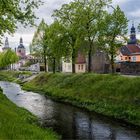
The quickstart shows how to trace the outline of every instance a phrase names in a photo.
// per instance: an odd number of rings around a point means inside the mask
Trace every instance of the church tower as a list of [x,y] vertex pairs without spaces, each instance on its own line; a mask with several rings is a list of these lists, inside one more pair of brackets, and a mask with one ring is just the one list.
[[6,37],[4,47],[1,49],[4,51],[10,49],[9,44],[8,37]]
[[23,40],[21,36],[20,41],[20,43],[17,49],[17,54],[20,58],[21,59],[25,59],[26,55],[26,51],[24,45],[23,44]]
[[136,31],[133,23],[131,29],[130,40],[129,38],[128,44],[137,44],[136,33]]

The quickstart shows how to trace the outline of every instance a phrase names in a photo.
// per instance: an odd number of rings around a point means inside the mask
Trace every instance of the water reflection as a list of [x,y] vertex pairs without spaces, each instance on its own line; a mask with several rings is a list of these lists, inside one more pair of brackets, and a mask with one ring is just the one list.
[[31,92],[26,92],[21,90],[19,85],[13,83],[5,82],[0,82],[0,85],[3,89],[5,95],[11,100],[19,106],[27,109],[34,114],[38,116],[39,119],[42,126],[47,127],[51,127],[56,131],[63,136],[63,139],[67,139],[94,140],[140,140],[140,132],[133,130],[129,128],[120,126],[120,125],[115,122],[109,121],[92,113],[88,113],[77,108],[67,105],[60,103],[55,102],[41,95]]

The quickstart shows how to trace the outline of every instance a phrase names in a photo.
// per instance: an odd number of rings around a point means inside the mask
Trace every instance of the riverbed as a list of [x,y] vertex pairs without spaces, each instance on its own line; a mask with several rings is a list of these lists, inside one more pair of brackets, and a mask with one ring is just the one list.
[[95,140],[140,140],[140,134],[139,130],[133,128],[110,119],[106,117],[104,117],[95,113],[88,112],[82,109],[68,105],[63,103],[59,103],[49,98],[39,94],[38,93],[28,92],[21,89],[20,85],[13,83],[1,81],[0,86],[3,90],[4,94],[13,102],[18,106],[25,108],[38,117],[40,124],[44,127],[49,127],[51,128],[59,134],[63,136],[61,137],[64,139]]

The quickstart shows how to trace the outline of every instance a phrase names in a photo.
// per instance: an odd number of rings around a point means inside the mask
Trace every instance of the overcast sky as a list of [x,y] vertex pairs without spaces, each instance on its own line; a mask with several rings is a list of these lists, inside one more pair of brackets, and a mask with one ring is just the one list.
[[[129,20],[130,20],[128,28],[130,32],[130,28],[132,24],[132,21],[134,21],[136,28],[139,22],[140,24],[140,0],[113,0],[113,6],[119,5],[124,12],[128,19]],[[44,18],[48,25],[49,24],[53,22],[53,20],[51,16],[53,12],[53,10],[60,8],[62,4],[67,3],[68,3],[73,0],[43,0],[44,2],[44,4],[38,9],[36,13],[39,18],[39,19],[37,22],[39,23],[42,18]],[[12,48],[14,48],[18,46],[19,42],[19,38],[22,36],[24,43],[24,45],[28,48],[29,45],[32,39],[35,29],[31,28],[27,28],[25,29],[21,27],[23,26],[19,26],[19,28],[13,36],[11,36],[7,35],[4,37],[8,36],[9,40],[9,43]],[[138,39],[140,39],[140,35],[138,35]]]

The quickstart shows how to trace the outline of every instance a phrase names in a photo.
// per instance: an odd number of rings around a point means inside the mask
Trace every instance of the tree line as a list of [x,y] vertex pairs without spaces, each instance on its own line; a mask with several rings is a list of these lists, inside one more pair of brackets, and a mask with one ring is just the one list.
[[[112,0],[76,0],[67,4],[63,4],[61,8],[54,11],[53,14],[54,22],[49,25],[43,20],[40,23],[37,30],[34,35],[31,46],[32,50],[32,54],[33,53],[40,56],[44,59],[45,72],[46,68],[47,61],[51,60],[53,68],[53,72],[55,72],[56,63],[60,61],[62,58],[65,59],[69,58],[72,62],[72,72],[75,73],[75,63],[78,52],[82,45],[86,42],[87,46],[83,48],[84,52],[88,59],[88,72],[91,72],[92,55],[95,53],[96,49],[102,50],[106,52],[110,59],[111,68],[113,74],[115,70],[114,66],[114,62],[118,48],[122,46],[125,40],[125,36],[127,33],[127,27],[128,21],[124,13],[119,6],[113,7],[111,1]],[[121,40],[119,39],[121,36]]]
[[[0,46],[2,45],[2,41],[1,43],[2,38],[5,34],[6,33],[12,34],[16,31],[17,27],[18,29],[17,24],[19,24],[19,23],[26,27],[27,26],[34,26],[35,24],[34,20],[38,18],[36,16],[34,10],[35,9],[37,8],[43,3],[39,0],[0,0]],[[16,55],[12,50],[9,49],[0,54],[0,69],[14,63],[18,61],[18,57]]]
[[[112,0],[75,0],[67,4],[63,4],[61,8],[54,11],[53,14],[54,21],[51,25],[47,25],[43,20],[38,27],[37,31],[35,32],[31,47],[34,53],[44,58],[44,65],[46,65],[48,60],[52,64],[54,73],[55,71],[56,63],[59,63],[60,59],[63,58],[65,59],[70,58],[72,62],[72,68],[73,74],[75,71],[75,61],[79,49],[86,41],[87,45],[83,50],[88,59],[88,72],[91,72],[92,55],[95,53],[96,49],[99,49],[104,51],[109,55],[112,72],[114,72],[114,62],[117,50],[124,42],[126,38],[125,36],[127,33],[127,25],[128,21],[124,13],[119,6],[113,7],[112,4]],[[14,33],[17,28],[17,23],[21,23],[25,26],[29,25],[33,26],[36,18],[34,11],[37,8],[43,3],[39,0],[0,0],[0,29],[1,27],[0,34],[0,42],[5,32]],[[0,55],[1,59],[2,61],[2,55]],[[121,37],[121,40],[117,39]],[[46,66],[45,69],[46,72]]]

